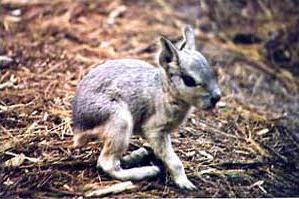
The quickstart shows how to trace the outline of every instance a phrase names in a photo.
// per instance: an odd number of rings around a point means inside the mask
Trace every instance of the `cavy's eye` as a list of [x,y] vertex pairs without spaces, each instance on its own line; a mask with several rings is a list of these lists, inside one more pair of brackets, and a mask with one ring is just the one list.
[[181,75],[181,76],[183,80],[185,85],[189,87],[196,87],[197,85],[195,80],[191,76],[185,75]]

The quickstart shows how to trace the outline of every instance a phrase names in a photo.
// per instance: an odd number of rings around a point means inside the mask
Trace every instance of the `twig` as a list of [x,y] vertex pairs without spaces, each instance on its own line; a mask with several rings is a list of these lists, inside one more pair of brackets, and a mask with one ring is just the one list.
[[260,144],[250,137],[251,138],[246,139],[246,141],[250,143],[250,146],[251,144],[254,150],[255,148],[255,152],[256,151],[261,155],[267,157],[265,156],[269,156],[269,154],[265,148],[260,145],[262,144]]
[[11,110],[18,108],[20,108],[28,106],[34,103],[33,102],[32,100],[31,102],[24,104],[16,104],[8,106],[4,106],[0,105],[0,112],[3,112]]
[[264,187],[261,186],[265,183],[264,182],[263,180],[260,180],[256,182],[249,186],[249,189],[252,189],[257,186],[259,188],[266,194],[267,194],[267,192]]
[[100,189],[88,192],[84,195],[87,197],[100,197],[105,196],[109,194],[115,194],[129,190],[133,190],[137,188],[138,187],[131,182],[132,181],[128,181],[126,182],[122,182],[103,189]]
[[115,19],[117,18],[125,12],[126,12],[127,8],[126,6],[122,5],[120,6],[115,9],[111,11],[108,17],[107,22],[109,25],[113,25],[115,23]]
[[235,136],[224,132],[217,129],[213,127],[208,125],[209,124],[207,124],[203,122],[199,121],[196,123],[200,125],[198,126],[202,129],[201,130],[210,132],[223,135],[227,137],[233,138],[235,139],[239,139],[239,138]]
[[[25,159],[31,162],[36,163],[41,162],[41,160],[37,158],[27,157],[29,156],[24,156],[24,160]],[[4,152],[5,154],[10,155],[16,157],[20,155],[21,154],[17,154],[12,152]]]

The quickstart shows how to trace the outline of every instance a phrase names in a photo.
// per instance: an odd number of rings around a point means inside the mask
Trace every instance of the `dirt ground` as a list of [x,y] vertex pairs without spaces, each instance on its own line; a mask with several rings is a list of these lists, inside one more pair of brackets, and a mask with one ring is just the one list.
[[[77,197],[84,196],[91,191],[107,187],[120,182],[110,178],[101,172],[98,174],[95,168],[96,161],[101,149],[101,143],[92,142],[87,146],[80,149],[72,149],[72,140],[71,101],[78,83],[87,72],[96,65],[109,59],[126,58],[138,58],[154,64],[160,35],[164,35],[175,41],[181,37],[181,28],[186,24],[192,24],[196,30],[198,48],[209,60],[213,68],[217,71],[219,83],[224,94],[217,115],[198,110],[188,120],[185,126],[172,134],[175,150],[182,160],[189,178],[200,190],[192,192],[185,192],[178,189],[167,174],[148,181],[133,182],[138,188],[107,196],[112,197],[288,197],[299,196],[299,86],[299,9],[295,0],[281,1],[201,1],[155,0],[151,1],[117,0],[86,1],[56,0],[1,0],[0,5],[0,180],[0,197],[34,197],[38,198],[59,197]],[[133,137],[130,147],[130,152],[145,143],[139,137]]]

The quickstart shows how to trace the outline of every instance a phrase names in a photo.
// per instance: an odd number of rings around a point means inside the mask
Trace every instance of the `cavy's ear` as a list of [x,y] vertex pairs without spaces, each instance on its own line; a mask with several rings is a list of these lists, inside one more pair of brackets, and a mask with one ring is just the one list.
[[178,48],[181,50],[185,49],[194,50],[196,49],[195,40],[195,35],[192,27],[190,26],[192,25],[186,25],[183,29],[183,40],[178,44]]
[[178,64],[179,57],[178,53],[178,49],[167,39],[165,37],[161,37],[160,40],[161,46],[161,50],[159,56],[159,63],[168,73],[168,71],[170,68],[171,67],[176,67]]

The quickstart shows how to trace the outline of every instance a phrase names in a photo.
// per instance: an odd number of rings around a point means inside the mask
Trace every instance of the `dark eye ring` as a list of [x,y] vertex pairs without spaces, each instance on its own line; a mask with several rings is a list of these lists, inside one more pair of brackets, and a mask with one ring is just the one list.
[[189,87],[196,87],[197,85],[195,80],[191,76],[185,75],[181,75],[181,76],[183,80],[185,85]]

